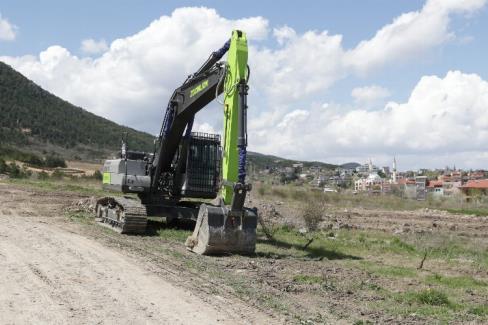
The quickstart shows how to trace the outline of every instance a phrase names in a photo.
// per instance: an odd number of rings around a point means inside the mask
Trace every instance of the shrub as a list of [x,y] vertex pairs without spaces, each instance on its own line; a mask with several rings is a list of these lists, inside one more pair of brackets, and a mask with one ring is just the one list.
[[19,168],[19,166],[13,162],[6,166],[6,170],[5,172],[12,178],[22,178],[29,177],[31,174],[31,172],[26,170],[25,168]]
[[41,180],[45,180],[49,178],[49,174],[44,171],[40,171],[42,172],[38,173],[38,179]]
[[66,162],[62,158],[51,155],[50,156],[46,156],[45,161],[45,166],[50,168],[54,168],[59,167],[65,168],[67,167]]
[[318,229],[318,224],[322,221],[323,217],[324,207],[320,202],[314,202],[310,201],[304,205],[301,212],[306,228],[310,231],[314,231]]
[[10,176],[10,177],[15,178],[21,178],[21,169],[13,162],[8,165],[7,172]]
[[7,172],[8,167],[5,161],[1,158],[0,159],[0,174],[4,173],[8,173]]
[[55,179],[60,179],[65,175],[59,170],[57,169],[52,173],[51,177]]
[[103,178],[103,177],[102,173],[98,170],[96,170],[93,175],[93,179],[94,178],[98,180],[102,180]]
[[34,154],[26,154],[26,156],[25,158],[20,161],[22,161],[32,166],[39,167],[43,167],[45,164],[42,158]]

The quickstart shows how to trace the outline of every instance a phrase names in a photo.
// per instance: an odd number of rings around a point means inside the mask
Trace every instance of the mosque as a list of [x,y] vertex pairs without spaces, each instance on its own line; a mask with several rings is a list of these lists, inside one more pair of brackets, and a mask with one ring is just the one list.
[[377,170],[373,167],[372,160],[369,160],[368,167],[369,173],[367,177],[359,179],[354,183],[355,187],[355,191],[360,192],[360,191],[377,192],[377,193],[384,192],[390,189],[390,184],[397,184],[397,177],[396,158],[394,158],[393,162],[391,178],[389,179],[383,178],[378,174]]

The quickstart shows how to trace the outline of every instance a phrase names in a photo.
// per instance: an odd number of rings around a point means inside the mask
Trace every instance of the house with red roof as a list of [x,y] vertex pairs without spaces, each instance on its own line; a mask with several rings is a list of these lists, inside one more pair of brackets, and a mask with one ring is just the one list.
[[477,193],[488,194],[488,179],[481,179],[477,180],[469,180],[468,182],[458,188],[462,191],[462,192],[468,195],[470,195],[476,192]]

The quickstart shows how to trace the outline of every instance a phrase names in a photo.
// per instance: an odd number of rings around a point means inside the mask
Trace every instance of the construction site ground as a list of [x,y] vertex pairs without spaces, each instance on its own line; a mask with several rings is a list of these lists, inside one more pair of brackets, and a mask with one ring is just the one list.
[[151,219],[146,236],[121,235],[95,223],[91,212],[93,199],[103,192],[90,182],[49,182],[1,180],[0,186],[0,323],[88,323],[249,324],[295,323],[302,324],[341,323],[347,324],[386,323],[410,324],[431,323],[482,323],[488,321],[488,217],[463,215],[434,210],[397,211],[377,209],[345,208],[329,204],[317,205],[325,211],[315,231],[305,231],[300,218],[301,208],[297,204],[254,193],[249,203],[260,208],[263,220],[259,228],[256,254],[252,256],[199,256],[186,250],[183,244],[192,227],[166,225],[158,219]]

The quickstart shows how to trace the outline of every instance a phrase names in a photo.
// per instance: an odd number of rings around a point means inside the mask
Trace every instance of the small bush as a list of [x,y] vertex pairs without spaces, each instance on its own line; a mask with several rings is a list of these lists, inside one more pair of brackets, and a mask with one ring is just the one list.
[[45,166],[50,168],[54,168],[59,167],[65,168],[67,167],[66,162],[62,158],[51,155],[45,158]]
[[98,170],[96,170],[93,175],[93,179],[94,178],[97,180],[102,180],[103,178],[103,177],[102,173]]
[[57,169],[52,173],[51,177],[54,179],[59,179],[63,178],[64,174],[59,170]]
[[45,164],[42,158],[34,154],[26,154],[26,156],[22,161],[32,166],[37,167],[43,167]]
[[31,174],[31,172],[26,170],[25,168],[21,168],[16,164],[12,162],[12,163],[6,165],[5,172],[7,174],[12,178],[25,178],[30,176]]
[[0,157],[0,174],[7,173],[8,166],[7,166],[6,162],[2,159]]
[[40,171],[42,172],[38,173],[38,179],[41,180],[45,180],[49,179],[49,174],[44,171]]
[[308,202],[310,203],[304,205],[302,208],[302,217],[306,226],[307,230],[312,231],[316,231],[318,228],[319,223],[322,221],[323,217],[324,208],[323,205],[317,202]]
[[12,161],[7,167],[7,174],[8,174],[13,178],[22,178],[22,172],[20,168],[14,163]]
[[448,306],[451,304],[446,294],[440,291],[433,289],[427,289],[417,293],[415,299],[416,299],[418,303],[430,305],[435,306]]

